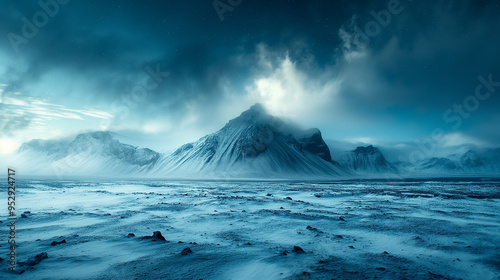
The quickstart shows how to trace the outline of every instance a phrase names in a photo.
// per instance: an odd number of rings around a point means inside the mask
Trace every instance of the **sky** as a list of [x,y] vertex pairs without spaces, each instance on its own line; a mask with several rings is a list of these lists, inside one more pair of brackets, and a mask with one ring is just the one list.
[[35,138],[48,139],[71,137],[82,132],[108,130],[117,133],[125,142],[165,152],[215,131],[255,103],[262,103],[271,114],[297,122],[304,128],[318,127],[333,150],[360,144],[372,144],[389,149],[410,149],[429,155],[450,147],[468,144],[484,148],[500,146],[500,36],[500,10],[498,1],[412,1],[408,0],[358,1],[310,1],[202,0],[166,1],[20,0],[14,1],[0,0],[0,124],[0,154],[12,153],[24,142]]

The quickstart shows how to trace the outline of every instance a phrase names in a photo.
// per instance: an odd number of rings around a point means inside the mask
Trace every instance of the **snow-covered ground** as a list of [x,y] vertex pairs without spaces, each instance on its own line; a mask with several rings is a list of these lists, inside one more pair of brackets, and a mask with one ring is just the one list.
[[[11,279],[378,279],[500,279],[500,180],[461,180],[459,181],[351,181],[332,183],[280,182],[190,182],[140,181],[106,182],[78,181],[38,181],[18,182],[17,190],[18,216],[27,211],[17,222],[17,261],[23,262],[43,252],[49,257],[34,266],[17,267],[26,270],[21,276],[8,273],[6,261],[1,261],[0,278]],[[7,253],[7,234],[0,234],[0,250],[3,259]],[[141,238],[150,235],[159,230],[167,241]],[[7,224],[5,208],[1,217],[3,228]],[[193,253],[180,254],[188,246]],[[51,247],[52,241],[67,241]],[[306,253],[301,252],[293,246],[300,246]]]

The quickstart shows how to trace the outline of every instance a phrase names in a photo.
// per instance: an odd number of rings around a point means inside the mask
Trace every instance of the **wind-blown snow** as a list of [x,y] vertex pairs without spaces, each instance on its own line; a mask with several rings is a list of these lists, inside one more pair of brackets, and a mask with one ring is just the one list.
[[[450,180],[359,181],[324,183],[286,182],[192,182],[150,181],[20,181],[18,185],[20,191],[18,215],[27,211],[26,218],[17,219],[17,261],[23,262],[45,251],[49,257],[33,267],[19,266],[19,270],[27,269],[21,276],[7,273],[5,260],[1,262],[0,278],[13,279],[320,279],[498,279],[500,272],[498,249],[500,242],[500,189],[498,180]],[[160,231],[167,241],[141,239],[154,231]],[[293,252],[294,246],[299,246],[306,252],[302,254]],[[193,253],[185,255],[180,254],[188,246]],[[4,234],[0,239],[3,250],[7,238]],[[67,243],[51,246],[52,241],[63,241]]]

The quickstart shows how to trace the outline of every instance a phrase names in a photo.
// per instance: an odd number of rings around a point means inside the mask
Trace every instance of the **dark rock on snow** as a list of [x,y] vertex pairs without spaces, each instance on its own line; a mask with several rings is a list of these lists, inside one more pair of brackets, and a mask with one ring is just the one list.
[[292,252],[300,254],[306,253],[302,248],[298,246],[294,246],[293,250],[292,251]]
[[143,236],[142,239],[152,239],[154,241],[158,240],[162,241],[166,241],[165,237],[162,235],[160,231],[154,231],[152,236]]
[[53,241],[51,244],[51,246],[55,246],[61,244],[66,243],[66,242],[65,238],[64,240],[57,242],[59,241]]
[[185,248],[181,251],[181,255],[186,256],[184,255],[188,255],[194,252],[188,247],[187,247]]

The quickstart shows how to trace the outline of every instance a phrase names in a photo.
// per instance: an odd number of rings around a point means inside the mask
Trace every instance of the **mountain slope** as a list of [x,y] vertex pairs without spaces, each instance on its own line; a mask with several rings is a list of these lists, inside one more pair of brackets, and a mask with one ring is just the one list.
[[370,145],[365,147],[361,146],[352,151],[346,152],[338,159],[339,163],[345,168],[360,173],[379,174],[384,173],[388,173],[393,174],[398,173],[397,168],[385,159],[385,158],[378,148],[377,148]]
[[339,164],[331,159],[330,152],[322,138],[319,130],[315,129],[303,131],[276,118],[267,114],[261,104],[256,104],[236,118],[230,121],[220,130],[204,137],[195,142],[184,145],[171,154],[164,157],[151,172],[155,174],[164,174],[170,176],[204,178],[276,178],[285,179],[289,178],[320,177],[329,177],[343,174],[347,174]]
[[470,150],[462,154],[453,154],[446,157],[434,157],[422,160],[413,164],[406,163],[406,172],[410,174],[424,174],[436,176],[458,175],[475,174],[493,175],[500,173],[500,153],[496,150],[487,150],[481,153],[477,153],[476,151]]
[[161,155],[149,149],[142,149],[126,144],[121,143],[112,136],[110,132],[91,132],[93,133],[78,134],[74,140],[42,140],[36,139],[23,144],[18,150],[16,154],[10,163],[12,165],[18,165],[24,174],[44,176],[56,176],[60,177],[81,175],[82,176],[118,176],[138,174],[147,170],[160,158]]

